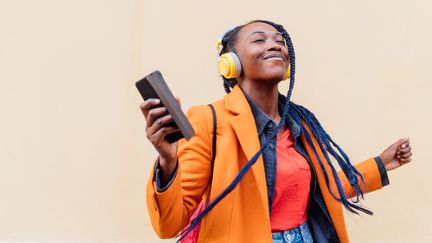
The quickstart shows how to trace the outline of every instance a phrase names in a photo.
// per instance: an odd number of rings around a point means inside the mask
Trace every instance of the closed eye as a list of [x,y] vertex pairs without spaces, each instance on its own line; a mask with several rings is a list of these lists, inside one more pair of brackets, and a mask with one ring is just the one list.
[[[265,39],[258,39],[251,42],[255,43],[264,42],[265,42]],[[285,41],[281,40],[275,42],[282,45],[286,45]]]

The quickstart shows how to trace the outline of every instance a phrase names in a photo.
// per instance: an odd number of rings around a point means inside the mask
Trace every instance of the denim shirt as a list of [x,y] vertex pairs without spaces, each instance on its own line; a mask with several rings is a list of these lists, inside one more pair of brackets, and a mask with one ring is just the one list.
[[[268,204],[270,215],[271,215],[275,189],[276,181],[277,159],[276,146],[277,137],[274,137],[266,148],[263,149],[262,155],[264,163],[265,172],[267,185],[268,199]],[[245,94],[246,98],[250,105],[253,114],[255,118],[257,129],[261,147],[265,144],[266,140],[270,137],[278,125],[269,117]],[[284,121],[281,121],[289,128],[295,144],[296,144],[297,140],[300,135],[301,129],[299,125],[288,115]],[[284,106],[285,100],[282,95],[280,95],[278,105],[279,113],[282,114]]]

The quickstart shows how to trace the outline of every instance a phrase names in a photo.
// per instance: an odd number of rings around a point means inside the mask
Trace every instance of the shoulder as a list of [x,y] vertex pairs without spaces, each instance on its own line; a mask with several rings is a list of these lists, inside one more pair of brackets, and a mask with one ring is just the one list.
[[[199,130],[206,129],[207,131],[206,127],[210,127],[212,122],[213,117],[211,109],[209,105],[208,104],[204,105],[198,105],[192,106],[187,110],[186,115],[187,118],[195,130]],[[222,102],[223,104],[222,100],[219,100],[212,103],[211,103],[215,109],[217,114],[221,112],[223,107]]]
[[212,102],[208,104],[198,105],[192,106],[188,109],[186,114],[187,114],[188,119],[191,117],[199,117],[202,119],[207,120],[211,118],[212,118],[212,114],[210,106],[210,104],[213,106],[217,114],[221,113],[222,114],[226,109],[224,103],[224,98],[220,99]]

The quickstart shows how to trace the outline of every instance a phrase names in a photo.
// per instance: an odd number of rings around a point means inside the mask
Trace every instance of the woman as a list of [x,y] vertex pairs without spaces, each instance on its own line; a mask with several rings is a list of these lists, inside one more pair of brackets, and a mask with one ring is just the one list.
[[[345,154],[323,129],[313,114],[303,107],[289,101],[295,78],[295,61],[294,50],[288,34],[283,27],[268,21],[257,20],[233,29],[223,35],[219,44],[221,57],[219,70],[224,77],[224,87],[228,94],[223,99],[213,103],[217,116],[217,150],[215,162],[212,166],[212,113],[208,106],[197,106],[189,109],[187,116],[195,130],[195,135],[190,141],[180,140],[178,144],[170,144],[164,140],[164,135],[174,132],[175,128],[163,126],[173,120],[164,108],[151,108],[161,102],[155,99],[145,101],[140,107],[147,121],[146,134],[159,153],[147,187],[147,205],[153,228],[161,238],[171,238],[177,236],[186,227],[191,216],[203,198],[207,207],[184,232],[188,232],[202,219],[199,242],[349,242],[343,217],[342,206],[354,213],[360,211],[370,214],[372,212],[347,199],[354,197],[358,200],[364,193],[374,191],[388,184],[387,172],[411,161],[412,152],[408,139],[402,139],[393,144],[379,156],[365,160],[354,167]],[[286,98],[278,92],[278,83],[290,77],[290,88]],[[235,53],[234,57],[229,57],[236,67],[226,66],[224,53]],[[335,158],[342,170],[338,174],[330,161],[329,155]]]

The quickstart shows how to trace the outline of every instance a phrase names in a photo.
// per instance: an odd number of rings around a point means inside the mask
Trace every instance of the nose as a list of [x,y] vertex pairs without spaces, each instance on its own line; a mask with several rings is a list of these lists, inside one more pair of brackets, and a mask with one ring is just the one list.
[[278,43],[275,41],[271,41],[268,47],[268,51],[281,51],[281,47],[282,48],[280,43]]

